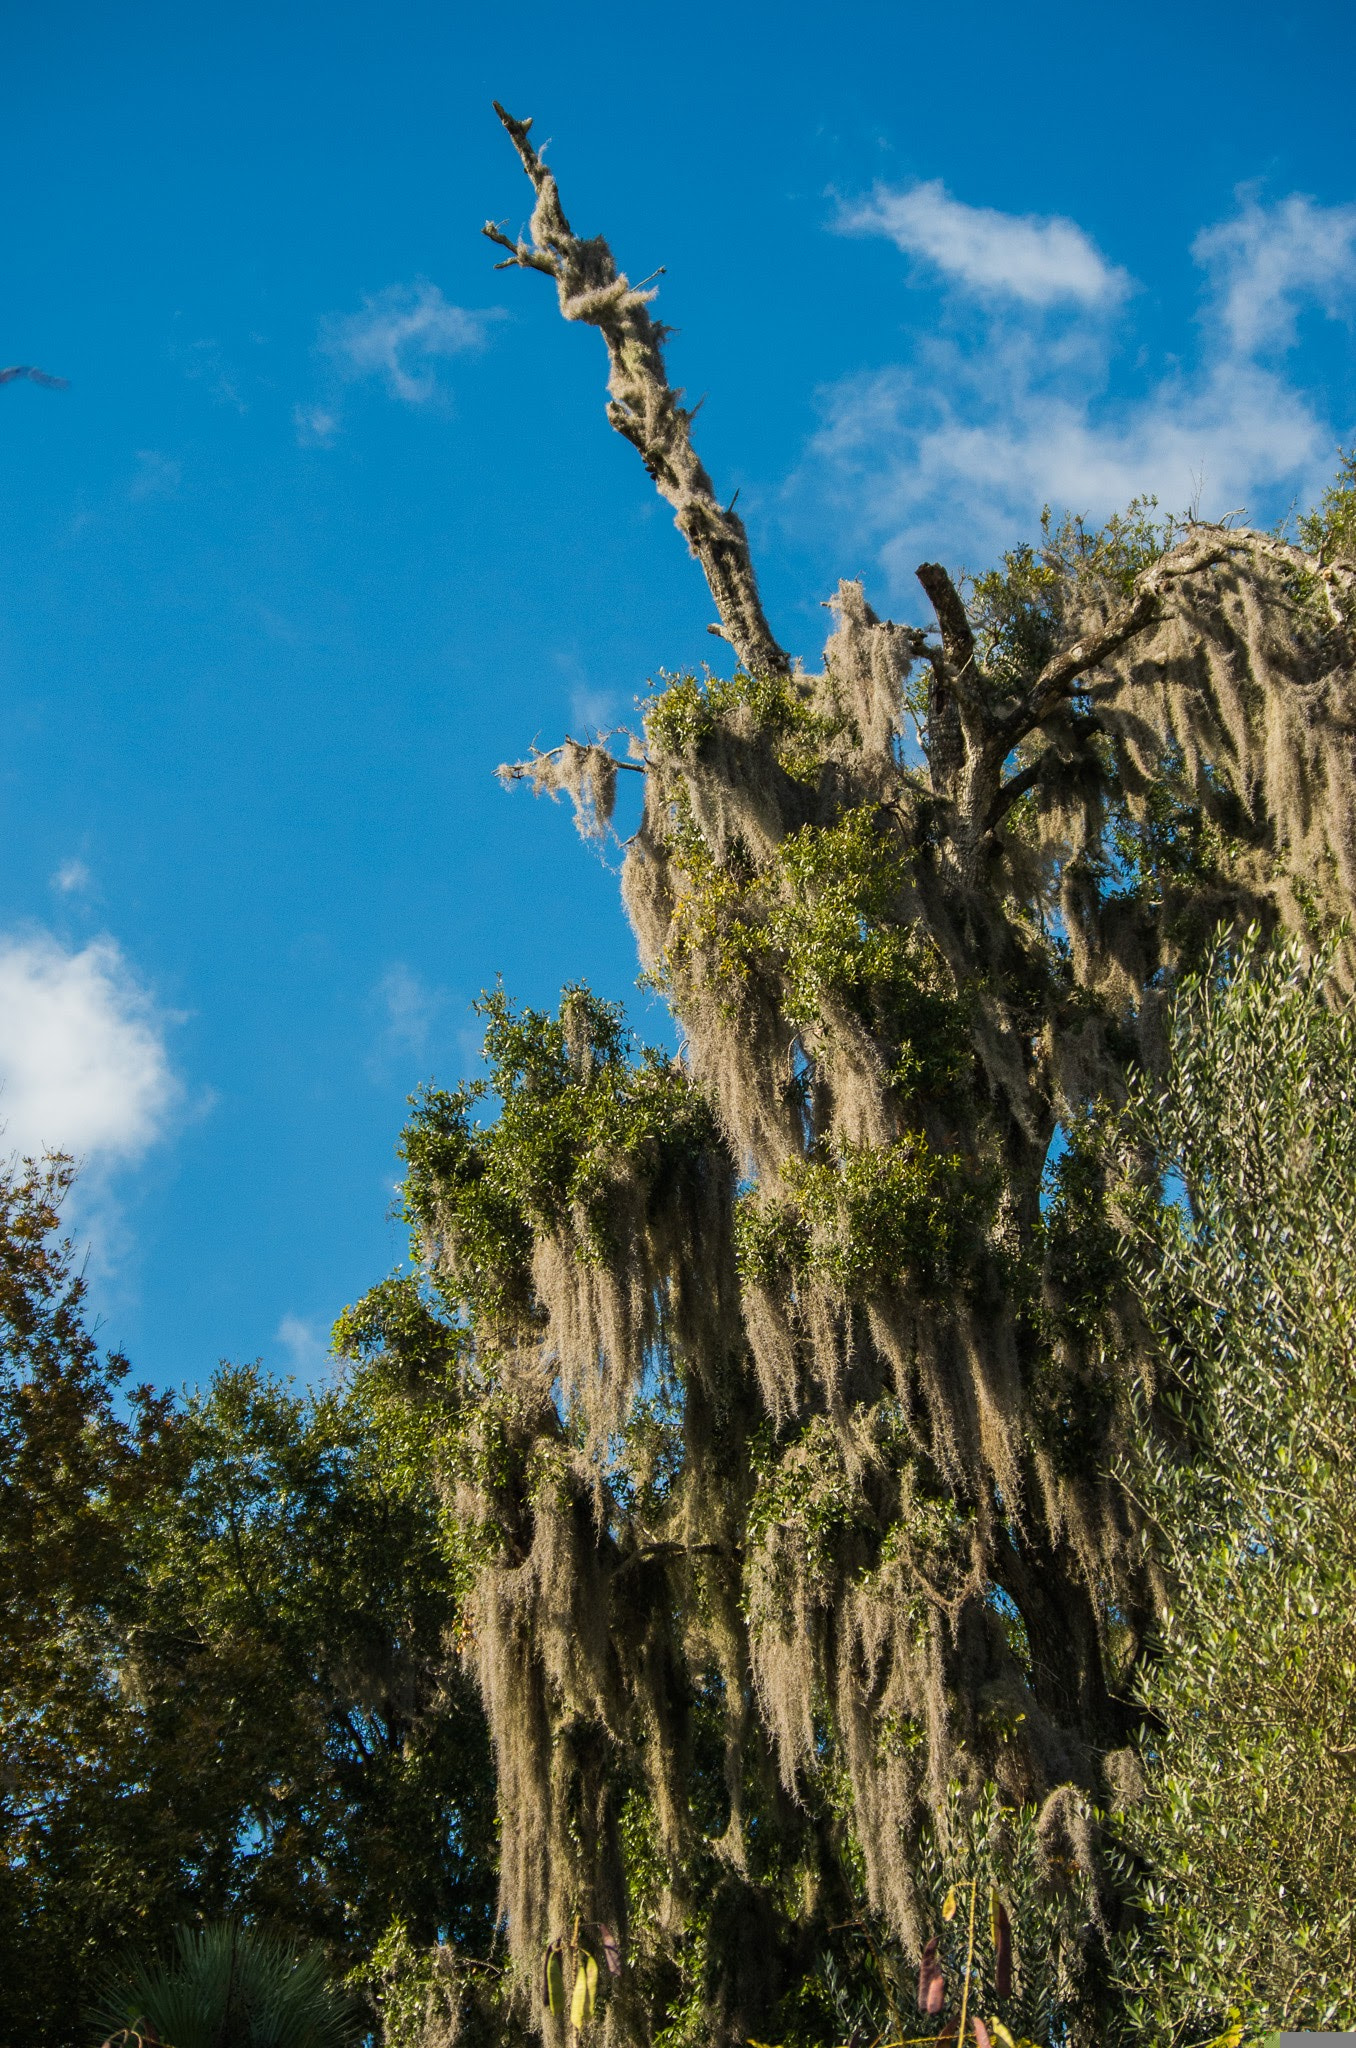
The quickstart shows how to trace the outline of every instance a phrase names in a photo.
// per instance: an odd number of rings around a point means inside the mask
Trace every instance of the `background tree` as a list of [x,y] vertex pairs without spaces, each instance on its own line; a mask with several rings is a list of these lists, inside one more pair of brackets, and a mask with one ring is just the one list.
[[83,1284],[57,1231],[70,1163],[56,1160],[0,1173],[0,1941],[8,1965],[0,2041],[83,2042],[82,2009],[129,1943],[150,1962],[175,1925],[239,1912],[287,1937],[322,1941],[336,1970],[364,1967],[394,1924],[424,1946],[443,1942],[481,1953],[492,1941],[494,1866],[492,1775],[479,1703],[446,1649],[459,1618],[427,1470],[394,1428],[383,1452],[364,1388],[297,1397],[250,1368],[222,1368],[207,1391],[180,1404],[142,1391],[120,1399],[124,1361],[101,1355],[84,1319]]
[[963,589],[936,563],[918,571],[936,623],[924,629],[878,620],[857,584],[840,584],[822,670],[807,674],[778,643],[761,607],[743,525],[716,497],[663,364],[664,331],[601,240],[576,237],[524,124],[500,112],[535,191],[528,233],[486,228],[508,263],[552,277],[565,318],[598,328],[609,352],[609,420],[636,448],[705,572],[736,673],[683,675],[650,700],[629,761],[575,739],[505,771],[575,796],[586,831],[605,829],[619,768],[645,775],[644,819],[627,848],[622,887],[648,976],[669,996],[686,1038],[681,1061],[633,1053],[615,1011],[574,989],[556,1019],[489,1001],[487,1048],[498,1120],[479,1120],[477,1087],[425,1095],[406,1137],[409,1207],[433,1301],[374,1304],[362,1344],[412,1391],[441,1437],[474,1665],[494,1738],[502,1834],[501,1899],[524,1986],[536,1983],[547,1943],[618,1959],[603,2028],[616,2041],[778,2038],[778,2002],[838,1921],[867,1913],[915,1956],[932,1929],[923,1844],[992,1787],[1006,1806],[1038,1805],[1034,1853],[1048,1882],[1101,1884],[1087,1803],[1116,1797],[1156,1606],[1135,1499],[1116,1478],[1150,1339],[1119,1276],[1094,1127],[1162,1053],[1170,992],[1223,916],[1316,935],[1351,905],[1353,866],[1351,628],[1356,572],[1327,513],[1302,538],[1159,521],[1143,506],[1097,535],[1070,521]]
[[[1140,1680],[1150,1724],[1144,1799],[1130,1807],[1119,1828],[1148,1918],[1127,1949],[1128,2033],[1196,2039],[1239,2018],[1251,2034],[1274,2028],[1350,2028],[1356,2015],[1351,1963],[1356,1901],[1351,1858],[1356,1766],[1356,1547],[1351,1476],[1356,1463],[1356,1019],[1348,1002],[1332,999],[1325,955],[1306,963],[1294,949],[1239,956],[1224,948],[1178,998],[1165,1088],[1140,1093],[1129,1128],[1149,1169],[1130,1214],[1149,1320],[1160,1341],[1159,1428],[1145,1426],[1125,1469],[1168,1579],[1164,1653]],[[1165,1176],[1175,1199],[1156,1199]]]
[[326,1940],[338,1959],[362,1960],[395,1917],[421,1941],[488,1941],[493,1913],[492,1830],[484,1724],[472,1691],[445,1651],[457,1614],[429,1487],[412,1466],[397,1475],[381,1455],[361,1388],[298,1396],[248,1368],[221,1369],[205,1396],[190,1398],[176,1419],[176,1468],[165,1488],[150,1497],[138,1547],[142,1575],[137,1620],[127,1639],[122,1682],[139,1698],[150,1752],[175,1756],[182,1785],[175,1810],[195,1846],[182,1882],[198,1913],[240,1910],[273,1925]]
[[127,1821],[144,1760],[116,1683],[116,1644],[134,1601],[134,1571],[124,1536],[164,1456],[167,1406],[142,1395],[125,1418],[116,1397],[127,1368],[120,1356],[101,1354],[85,1323],[83,1279],[74,1268],[70,1244],[58,1237],[60,1206],[74,1176],[70,1161],[54,1157],[0,1168],[0,1754],[0,1946],[7,1960],[7,1993],[0,2005],[0,2038],[29,2041],[74,2019],[76,1984],[109,1939],[135,1923],[145,1836]]

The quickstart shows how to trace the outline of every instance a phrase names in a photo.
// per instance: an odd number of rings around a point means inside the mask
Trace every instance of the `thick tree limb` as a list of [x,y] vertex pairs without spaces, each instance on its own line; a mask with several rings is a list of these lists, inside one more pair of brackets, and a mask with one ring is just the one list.
[[674,507],[676,523],[703,568],[726,636],[746,669],[755,674],[790,673],[790,660],[773,635],[762,608],[745,529],[732,506],[722,507],[692,443],[690,428],[696,409],[685,409],[667,377],[662,353],[667,330],[648,311],[654,292],[630,285],[601,236],[585,240],[575,236],[562,209],[556,181],[527,137],[532,122],[515,120],[497,101],[494,108],[516,148],[536,195],[528,239],[513,240],[493,222],[485,223],[485,236],[509,253],[505,264],[540,271],[556,280],[562,316],[597,327],[604,339],[610,360],[608,417],[614,428],[636,448],[662,496]]
[[947,570],[939,563],[922,563],[915,573],[937,616],[945,656],[953,681],[965,679],[973,670],[975,651],[973,635],[963,602]]
[[972,696],[976,679],[974,639],[962,600],[944,566],[936,563],[923,563],[915,573],[937,616],[942,642],[940,653],[923,649],[932,669],[925,743],[933,785],[938,792],[952,785],[963,761],[967,739],[973,735],[974,711]]
[[1356,600],[1356,561],[1340,555],[1327,559],[1321,550],[1317,557],[1309,555],[1303,549],[1267,534],[1249,532],[1244,536],[1252,552],[1293,570],[1303,576],[1316,577],[1322,587],[1332,623],[1340,629],[1349,625],[1348,607]]
[[1211,528],[1198,530],[1189,539],[1160,558],[1139,580],[1134,594],[1098,630],[1075,641],[1046,664],[1029,693],[997,728],[998,741],[1008,749],[1043,720],[1085,675],[1162,617],[1171,584],[1199,574],[1227,559],[1254,536]]
[[[1080,680],[1164,616],[1173,586],[1241,554],[1259,555],[1308,574],[1314,574],[1313,559],[1291,545],[1251,530],[1200,526],[1184,542],[1164,555],[1141,577],[1132,596],[1097,631],[1081,637],[1048,662],[1021,703],[996,725],[993,745],[1005,756],[1071,694]],[[1037,783],[1045,763],[1042,757],[1002,784],[992,802],[986,823],[991,831],[1019,799]],[[1317,570],[1334,623],[1344,624],[1338,593],[1348,597],[1356,587],[1356,566],[1341,559]]]
[[1046,755],[1041,755],[1003,784],[989,811],[985,824],[986,831],[992,831],[1012,807],[1038,783],[1046,765]]

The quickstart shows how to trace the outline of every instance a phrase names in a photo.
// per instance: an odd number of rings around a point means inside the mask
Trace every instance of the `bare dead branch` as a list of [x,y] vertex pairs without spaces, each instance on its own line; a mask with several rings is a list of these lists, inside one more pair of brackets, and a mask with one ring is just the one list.
[[922,648],[932,672],[928,705],[926,746],[933,787],[939,791],[953,786],[966,749],[966,736],[974,740],[977,708],[974,701],[976,677],[974,639],[962,600],[945,568],[937,563],[922,563],[915,573],[935,611],[941,636],[941,649]]
[[947,570],[939,563],[922,563],[915,573],[937,616],[945,658],[953,677],[969,673],[973,667],[975,649],[973,635],[963,602]]
[[556,279],[562,317],[595,326],[604,338],[609,357],[608,418],[613,427],[635,447],[704,572],[727,636],[744,667],[754,674],[790,673],[790,660],[773,635],[762,607],[745,529],[732,504],[723,508],[692,443],[690,428],[695,409],[684,409],[680,392],[670,385],[662,357],[666,330],[649,312],[654,292],[631,286],[602,237],[577,238],[563,212],[556,181],[529,140],[530,121],[516,120],[496,101],[494,105],[536,193],[528,238],[512,239],[492,221],[483,229],[489,241],[508,252],[505,266],[538,270]]

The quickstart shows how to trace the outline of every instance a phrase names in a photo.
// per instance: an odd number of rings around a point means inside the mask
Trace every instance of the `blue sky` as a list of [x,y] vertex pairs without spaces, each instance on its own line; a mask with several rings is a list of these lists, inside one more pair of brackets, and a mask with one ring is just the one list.
[[1138,491],[1269,521],[1314,494],[1356,432],[1356,161],[1349,143],[1356,14],[1349,5],[1160,7],[696,5],[674,14],[622,6],[292,5],[64,7],[9,16],[0,100],[6,220],[0,279],[0,363],[39,363],[70,387],[0,386],[0,685],[6,701],[0,894],[0,1108],[7,1146],[64,1145],[86,1161],[76,1212],[106,1333],[156,1382],[198,1381],[222,1355],[315,1373],[333,1315],[402,1257],[394,1148],[409,1090],[475,1064],[474,996],[499,973],[514,996],[541,1005],[577,976],[629,1001],[641,1030],[665,1031],[640,995],[613,875],[552,805],[498,787],[491,770],[530,743],[624,718],[651,676],[712,657],[705,589],[633,455],[605,426],[598,337],[561,325],[544,279],[494,271],[481,221],[522,222],[528,192],[489,100],[535,116],[578,229],[606,232],[633,278],[660,267],[675,378],[707,398],[698,441],[721,490],[740,489],[775,630],[812,660],[836,578],[861,573],[878,607],[921,619],[911,569],[926,554],[975,567],[1033,531],[1043,501],[1103,514]]

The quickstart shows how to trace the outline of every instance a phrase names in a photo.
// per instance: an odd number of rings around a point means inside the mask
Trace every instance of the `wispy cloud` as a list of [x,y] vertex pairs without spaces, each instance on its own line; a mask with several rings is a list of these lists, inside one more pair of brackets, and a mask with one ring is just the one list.
[[[241,388],[244,381],[239,372],[227,359],[219,343],[213,338],[200,338],[179,347],[176,351],[186,379],[203,384],[214,403],[231,407],[242,416],[249,410]],[[257,346],[262,344],[262,337],[253,334],[250,339]]]
[[378,1026],[366,1064],[371,1078],[384,1082],[396,1068],[426,1059],[433,1027],[449,1001],[445,991],[431,986],[403,962],[396,962],[382,975],[370,993],[368,1007]]
[[100,939],[71,952],[48,934],[0,937],[0,1113],[6,1150],[35,1153],[47,1148],[66,1150],[98,1167],[135,1160],[161,1135],[181,1092],[166,1050],[166,1019],[111,939]]
[[87,895],[93,887],[93,877],[89,868],[83,860],[72,857],[61,863],[50,878],[50,885],[57,893],[69,896]]
[[425,404],[438,389],[433,366],[437,361],[483,348],[492,322],[503,316],[500,309],[467,309],[447,301],[438,286],[421,279],[412,285],[394,285],[364,300],[361,312],[329,316],[322,324],[320,346],[344,378],[381,377],[392,396],[408,404]]
[[575,737],[583,738],[614,727],[630,705],[616,689],[599,684],[573,649],[555,649],[550,658],[561,681],[569,689],[570,729]]
[[299,442],[304,446],[328,447],[334,443],[342,424],[340,414],[334,406],[321,404],[309,405],[296,404],[293,409],[293,420]]
[[1348,313],[1356,287],[1356,205],[1323,206],[1297,193],[1268,208],[1260,203],[1254,189],[1242,189],[1237,217],[1201,231],[1193,245],[1193,257],[1207,271],[1213,299],[1213,312],[1235,354],[1248,355],[1294,346],[1298,313],[1304,306],[1317,306],[1331,318]]
[[1088,234],[1067,218],[1006,214],[993,208],[970,206],[952,197],[939,179],[899,188],[877,185],[869,199],[843,205],[836,227],[843,233],[887,236],[906,254],[931,264],[972,292],[988,296],[1005,297],[1041,307],[1070,302],[1090,306],[1113,304],[1123,297],[1132,283],[1127,273],[1108,264]]
[[1284,358],[1303,308],[1343,314],[1356,292],[1356,210],[1293,197],[1268,207],[1245,193],[1237,216],[1198,235],[1193,251],[1204,272],[1195,360],[1188,369],[1174,362],[1132,393],[1107,397],[1121,332],[1091,290],[1074,311],[1015,291],[999,306],[991,284],[954,260],[942,312],[903,361],[841,382],[822,393],[823,421],[786,493],[787,516],[798,520],[834,507],[841,529],[881,561],[896,591],[912,589],[915,562],[939,548],[974,566],[1029,533],[1043,503],[1102,516],[1137,495],[1151,493],[1176,510],[1200,496],[1203,511],[1214,514],[1315,492],[1331,470],[1338,430]]
[[283,1316],[275,1333],[275,1341],[285,1354],[289,1372],[304,1381],[314,1381],[324,1373],[330,1362],[329,1334],[318,1325],[289,1312]]

